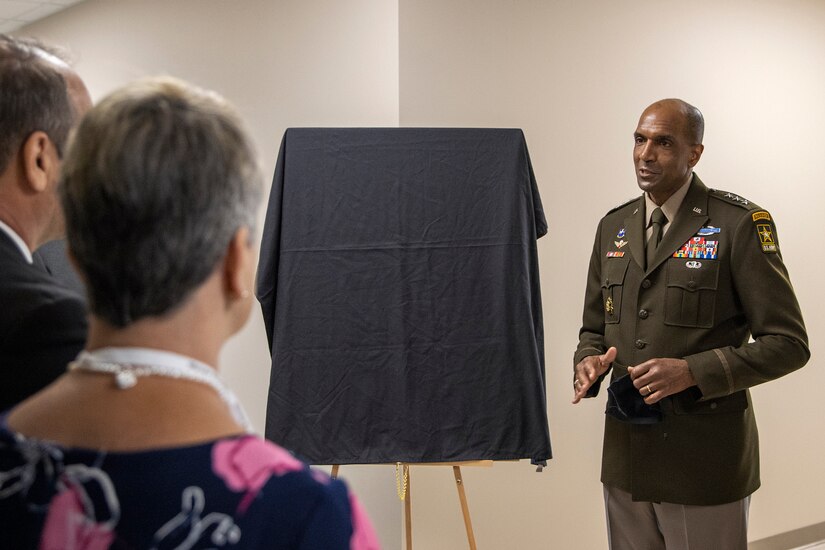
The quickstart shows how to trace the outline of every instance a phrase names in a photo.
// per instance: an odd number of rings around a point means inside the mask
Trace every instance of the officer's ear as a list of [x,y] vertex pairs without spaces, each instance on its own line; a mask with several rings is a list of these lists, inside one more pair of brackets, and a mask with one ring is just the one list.
[[25,183],[30,191],[36,193],[41,193],[49,189],[53,182],[57,181],[59,174],[60,160],[55,145],[46,133],[42,131],[35,131],[26,138],[21,148],[23,167],[23,173],[25,177]]
[[692,167],[696,165],[700,159],[703,152],[704,146],[701,144],[696,144],[691,147],[691,150],[689,160],[689,166]]

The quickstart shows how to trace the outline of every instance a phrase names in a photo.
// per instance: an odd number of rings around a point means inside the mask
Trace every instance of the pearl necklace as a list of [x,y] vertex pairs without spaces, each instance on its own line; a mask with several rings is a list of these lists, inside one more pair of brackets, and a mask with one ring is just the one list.
[[[97,356],[96,352],[81,352],[75,361],[69,364],[69,370],[81,370],[113,374],[116,386],[123,391],[136,385],[139,377],[150,376],[157,376],[195,381],[212,387],[226,404],[235,420],[248,433],[253,432],[251,422],[236,396],[222,381],[215,370],[207,365],[190,358],[154,350],[146,350],[164,361],[154,364],[109,360]],[[116,348],[107,348],[100,353],[105,354],[110,351],[121,351]]]

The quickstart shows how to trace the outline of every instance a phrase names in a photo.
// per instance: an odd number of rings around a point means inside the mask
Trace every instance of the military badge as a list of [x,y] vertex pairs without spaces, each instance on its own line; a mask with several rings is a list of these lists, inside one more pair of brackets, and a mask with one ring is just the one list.
[[607,314],[612,316],[614,313],[614,307],[612,297],[608,297],[605,303],[605,310]]
[[624,256],[626,252],[622,251],[608,251],[606,255],[606,257],[610,258],[613,257],[617,257],[619,258]]
[[771,218],[768,212],[764,211],[760,211],[752,214],[752,220],[755,222],[761,220],[766,220],[770,222]]
[[696,236],[707,236],[715,234],[721,233],[721,229],[713,226],[707,226],[699,229]]
[[704,259],[717,259],[718,249],[718,241],[714,240],[707,240],[702,236],[696,236],[687,241],[682,247],[673,254],[673,258]]
[[729,192],[724,195],[724,198],[736,203],[739,203],[746,206],[749,204],[749,201],[735,194]]
[[762,249],[764,253],[775,253],[778,251],[777,246],[772,233],[772,228],[770,224],[757,224],[756,227]]
[[621,248],[628,244],[628,241],[621,240],[619,241],[614,241],[614,243],[617,248]]
[[625,236],[626,232],[625,228],[621,228],[618,232],[616,236],[616,238],[621,239]]

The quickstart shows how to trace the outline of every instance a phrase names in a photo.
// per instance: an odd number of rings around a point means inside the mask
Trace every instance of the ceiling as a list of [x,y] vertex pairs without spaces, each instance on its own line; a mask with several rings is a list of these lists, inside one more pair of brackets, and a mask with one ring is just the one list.
[[0,0],[0,32],[5,33],[12,32],[27,24],[62,10],[71,5],[85,0]]

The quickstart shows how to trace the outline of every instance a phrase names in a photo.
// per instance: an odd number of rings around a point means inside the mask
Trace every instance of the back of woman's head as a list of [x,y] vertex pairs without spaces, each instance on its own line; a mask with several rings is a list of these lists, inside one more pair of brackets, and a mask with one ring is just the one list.
[[64,163],[61,190],[69,248],[85,278],[91,312],[114,326],[124,327],[141,318],[166,315],[185,302],[216,268],[237,230],[244,226],[252,229],[261,192],[261,179],[254,151],[237,115],[224,100],[215,94],[167,77],[136,82],[106,97],[85,116],[72,139]]

